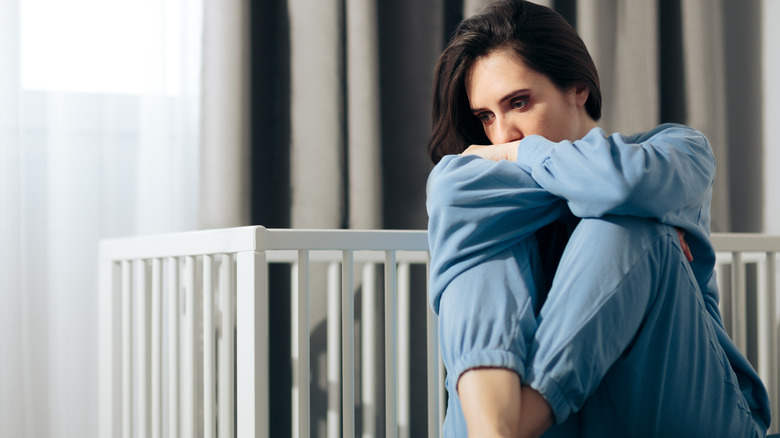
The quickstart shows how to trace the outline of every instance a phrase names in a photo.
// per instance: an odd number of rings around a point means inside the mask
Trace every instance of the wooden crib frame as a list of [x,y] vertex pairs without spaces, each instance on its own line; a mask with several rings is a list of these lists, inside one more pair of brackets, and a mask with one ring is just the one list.
[[[384,299],[384,430],[379,436],[409,436],[409,321],[410,267],[428,265],[427,236],[424,231],[293,230],[246,227],[105,240],[100,243],[99,318],[99,436],[114,437],[146,436],[269,437],[269,326],[269,264],[290,264],[292,274],[293,436],[306,438],[310,433],[310,347],[309,304],[311,293],[324,293],[328,295],[327,353],[329,390],[338,392],[328,398],[327,436],[371,436],[376,431],[369,420],[363,421],[364,431],[355,431],[355,365],[358,360],[365,370],[373,369],[371,354],[355,357],[354,302],[356,286],[362,285],[364,328],[374,327],[370,300]],[[721,307],[729,334],[753,362],[769,390],[775,423],[780,416],[780,369],[777,258],[780,247],[780,236],[749,234],[715,234],[711,237],[718,254],[718,277],[729,281],[721,284]],[[445,397],[435,315],[428,308],[426,327],[427,420],[429,437],[439,437]],[[327,266],[327,284],[321,289],[311,285],[310,266]],[[362,407],[373,403],[370,392],[360,393]],[[377,272],[383,272],[384,287],[374,288]],[[376,379],[367,370],[360,379]],[[371,352],[370,342],[361,349]]]

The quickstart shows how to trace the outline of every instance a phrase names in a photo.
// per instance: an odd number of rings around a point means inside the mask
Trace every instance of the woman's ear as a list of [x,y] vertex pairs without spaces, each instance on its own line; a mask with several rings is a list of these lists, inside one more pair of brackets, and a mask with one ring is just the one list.
[[570,105],[578,106],[579,107],[583,107],[585,104],[589,95],[589,89],[583,82],[579,82],[574,84],[564,92],[566,98]]
[[585,83],[580,82],[573,85],[573,89],[575,101],[578,106],[584,106],[588,98],[590,90]]

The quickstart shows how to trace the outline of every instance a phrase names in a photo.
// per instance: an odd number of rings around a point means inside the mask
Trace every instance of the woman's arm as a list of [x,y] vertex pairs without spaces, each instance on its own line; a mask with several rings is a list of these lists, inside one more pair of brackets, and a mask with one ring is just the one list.
[[498,162],[463,156],[445,156],[430,174],[427,186],[427,206],[429,217],[428,235],[431,254],[431,302],[433,309],[437,311],[440,294],[457,275],[526,238],[542,227],[554,221],[565,209],[564,201],[541,188],[528,173],[515,163],[506,161]]
[[530,136],[515,144],[470,148],[465,154],[473,153],[491,159],[515,159],[522,168],[528,171],[539,185],[551,193],[566,199],[572,212],[579,217],[600,217],[606,214],[628,215],[656,218],[663,222],[678,226],[698,223],[699,210],[708,199],[714,178],[715,164],[711,149],[706,139],[700,132],[686,126],[666,124],[640,136],[626,137],[619,135],[606,136],[602,129],[594,129],[581,140],[555,143],[538,136]]

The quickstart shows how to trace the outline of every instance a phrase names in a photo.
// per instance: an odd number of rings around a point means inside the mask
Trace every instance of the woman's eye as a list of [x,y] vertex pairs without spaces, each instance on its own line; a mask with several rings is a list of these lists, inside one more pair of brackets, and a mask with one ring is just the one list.
[[477,118],[483,123],[489,122],[491,118],[491,114],[489,113],[481,113],[477,115]]
[[517,109],[521,109],[525,107],[528,103],[528,101],[525,97],[521,99],[516,99],[512,101],[511,100],[511,104],[512,108]]

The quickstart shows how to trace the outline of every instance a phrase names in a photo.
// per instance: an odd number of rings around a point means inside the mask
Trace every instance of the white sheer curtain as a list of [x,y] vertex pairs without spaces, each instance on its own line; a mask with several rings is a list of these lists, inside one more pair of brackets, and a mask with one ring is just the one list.
[[0,437],[97,437],[97,241],[105,237],[186,230],[198,227],[202,1],[178,0],[0,0],[0,243]]

